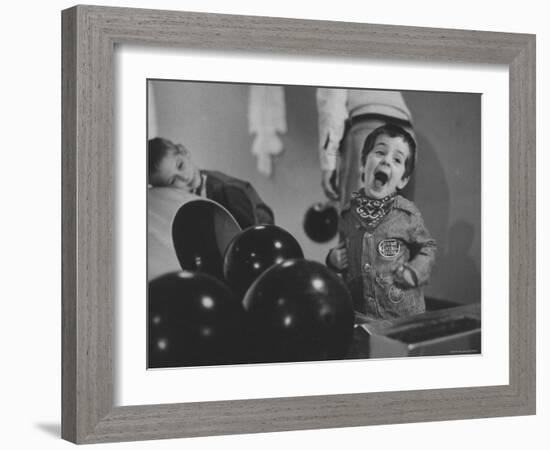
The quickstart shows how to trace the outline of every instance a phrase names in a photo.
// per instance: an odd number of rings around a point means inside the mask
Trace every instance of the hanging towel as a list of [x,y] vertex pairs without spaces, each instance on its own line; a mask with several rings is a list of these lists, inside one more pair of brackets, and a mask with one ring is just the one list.
[[282,152],[284,148],[280,135],[286,133],[287,129],[284,91],[283,87],[277,86],[268,86],[252,85],[250,88],[248,117],[249,127],[249,133],[255,136],[252,144],[251,153],[257,157],[257,168],[259,172],[267,176],[272,175],[272,156],[276,155]]

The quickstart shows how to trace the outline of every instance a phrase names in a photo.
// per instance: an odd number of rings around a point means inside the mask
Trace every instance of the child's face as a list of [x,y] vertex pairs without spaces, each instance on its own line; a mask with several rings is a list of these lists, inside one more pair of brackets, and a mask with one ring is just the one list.
[[155,172],[150,174],[149,183],[154,186],[171,186],[188,190],[192,190],[196,188],[200,185],[200,174],[199,170],[193,161],[189,152],[180,144],[169,149],[164,157],[160,162]]
[[367,196],[374,199],[381,199],[405,187],[409,178],[403,178],[405,171],[405,163],[410,154],[410,149],[407,143],[400,137],[390,137],[386,135],[381,135],[377,139],[373,148],[367,156],[364,167],[362,169],[363,175],[363,187]]

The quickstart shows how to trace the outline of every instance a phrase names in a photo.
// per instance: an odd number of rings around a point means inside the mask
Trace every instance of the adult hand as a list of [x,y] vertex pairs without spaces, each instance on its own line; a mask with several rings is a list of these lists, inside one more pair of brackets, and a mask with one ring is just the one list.
[[333,178],[334,170],[322,170],[322,179],[321,184],[324,192],[327,198],[331,200],[336,200],[340,197],[333,183]]

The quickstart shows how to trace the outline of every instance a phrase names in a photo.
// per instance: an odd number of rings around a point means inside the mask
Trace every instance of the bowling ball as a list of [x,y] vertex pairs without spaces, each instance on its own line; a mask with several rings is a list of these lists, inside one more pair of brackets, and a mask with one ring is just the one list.
[[251,326],[251,341],[254,345],[252,352],[254,361],[260,362],[306,361],[311,360],[341,359],[346,356],[353,337],[354,313],[352,300],[349,292],[342,280],[325,266],[316,261],[303,260],[289,260],[274,266],[263,273],[249,289],[243,301]]
[[207,274],[184,271],[166,274],[151,281],[148,287],[148,359],[150,368],[222,364],[242,362],[245,327],[245,313],[241,303],[224,283]]
[[298,242],[289,232],[275,225],[259,225],[248,228],[233,238],[226,249],[224,257],[224,272],[225,278],[236,294],[242,298],[255,279],[267,269],[288,259],[303,258],[303,252]]
[[306,235],[313,241],[319,243],[324,243],[330,241],[336,236],[338,229],[338,221],[339,217],[338,212],[335,206],[329,203],[316,203],[308,208],[304,217],[303,226]]

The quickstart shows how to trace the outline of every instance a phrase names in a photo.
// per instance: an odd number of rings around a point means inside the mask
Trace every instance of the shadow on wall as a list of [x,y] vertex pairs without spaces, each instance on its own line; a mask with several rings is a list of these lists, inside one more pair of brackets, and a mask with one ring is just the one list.
[[446,253],[441,252],[438,258],[437,269],[435,275],[440,283],[444,283],[447,289],[455,293],[453,300],[462,303],[476,303],[481,301],[481,275],[474,260],[469,254],[474,239],[475,231],[474,227],[469,223],[462,220],[457,220],[450,228],[448,235],[448,244]]
[[432,235],[436,240],[439,248],[445,242],[449,219],[450,211],[450,192],[444,169],[439,155],[425,135],[417,132],[418,152],[417,164],[413,178],[405,190],[404,195],[408,198],[414,201],[424,217],[425,222]]
[[418,164],[415,170],[415,175],[404,191],[404,195],[415,202],[422,213],[427,226],[438,245],[438,250],[436,262],[426,294],[456,303],[475,303],[480,301],[481,285],[481,277],[475,261],[470,255],[476,231],[473,225],[463,220],[457,220],[451,226],[449,222],[450,210],[450,191],[443,166],[439,155],[424,134],[418,132],[417,137],[419,148]]

